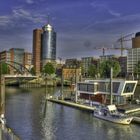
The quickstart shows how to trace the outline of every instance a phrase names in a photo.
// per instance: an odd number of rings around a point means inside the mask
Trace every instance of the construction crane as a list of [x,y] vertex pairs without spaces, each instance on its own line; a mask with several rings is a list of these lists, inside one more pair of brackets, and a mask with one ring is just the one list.
[[96,47],[93,49],[98,50],[102,50],[102,51],[103,56],[105,56],[105,50],[110,50],[115,49],[117,48],[109,47]]
[[[131,33],[124,36],[120,36],[122,37],[118,39],[117,42],[120,42],[121,47],[120,48],[118,47],[113,48],[116,49],[120,49],[121,51],[121,56],[123,56],[123,51],[125,50],[129,50],[131,48],[128,48],[124,47],[123,42],[127,41],[131,41],[132,40],[132,35],[135,33]],[[130,36],[131,38],[129,38]],[[128,38],[128,39],[127,40],[127,38]]]

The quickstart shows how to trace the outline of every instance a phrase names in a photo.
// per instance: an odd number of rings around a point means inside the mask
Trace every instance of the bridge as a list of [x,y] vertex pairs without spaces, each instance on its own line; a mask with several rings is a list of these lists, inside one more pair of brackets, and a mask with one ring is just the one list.
[[0,59],[0,64],[6,63],[4,64],[6,64],[10,67],[17,71],[18,73],[22,74],[22,75],[26,73],[27,74],[31,74],[31,71],[22,64],[14,61],[1,61]]
[[[11,61],[4,61],[0,60],[0,119],[2,114],[3,116],[5,113],[5,86],[6,80],[11,80],[9,79],[18,80],[18,82],[21,82],[23,80],[28,80],[28,81],[33,79],[38,78],[38,77],[31,74],[30,70],[26,68],[26,67],[21,64],[17,62]],[[7,74],[5,73],[10,73],[9,70],[6,72],[2,70],[5,68],[3,64],[7,64],[8,67],[6,67],[7,70],[9,66],[10,67],[14,69],[16,71],[13,71],[17,74]]]
[[38,76],[34,76],[30,74],[25,74],[21,75],[21,74],[10,75],[7,74],[3,76],[7,79],[12,78],[16,79],[14,78],[19,78],[17,79],[22,78],[27,79],[38,78]]

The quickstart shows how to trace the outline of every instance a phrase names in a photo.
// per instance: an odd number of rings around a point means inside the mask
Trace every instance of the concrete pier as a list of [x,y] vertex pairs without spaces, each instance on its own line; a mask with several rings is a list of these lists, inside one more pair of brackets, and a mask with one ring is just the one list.
[[132,121],[133,122],[138,124],[139,123],[140,125],[140,117],[134,117]]
[[[48,101],[56,103],[63,105],[64,105],[76,108],[82,110],[84,110],[90,112],[94,112],[95,108],[95,106],[89,106],[76,103],[68,101],[55,99],[53,98],[47,98]],[[125,114],[136,112],[140,110],[140,108],[136,108],[136,110],[134,107],[133,109],[125,110]],[[132,123],[135,123],[140,124],[140,117],[134,117],[132,121]]]
[[52,102],[64,105],[72,107],[77,108],[81,110],[84,110],[89,112],[93,112],[95,109],[95,107],[93,106],[89,106],[76,103],[68,101],[61,100],[50,98],[47,99],[47,100]]
[[140,105],[138,104],[129,104],[120,106],[117,107],[118,109],[119,110],[126,114],[131,114],[137,112],[139,112],[140,114]]

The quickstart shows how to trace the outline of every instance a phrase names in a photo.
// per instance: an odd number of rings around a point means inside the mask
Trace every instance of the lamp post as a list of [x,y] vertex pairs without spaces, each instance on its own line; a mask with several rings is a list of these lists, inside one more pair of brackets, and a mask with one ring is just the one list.
[[63,67],[62,65],[61,74],[61,98],[63,101],[63,83],[64,79],[63,74]]
[[110,104],[112,104],[113,100],[112,102],[112,98],[113,94],[112,96],[113,88],[112,82],[113,74],[113,68],[111,66],[110,73]]

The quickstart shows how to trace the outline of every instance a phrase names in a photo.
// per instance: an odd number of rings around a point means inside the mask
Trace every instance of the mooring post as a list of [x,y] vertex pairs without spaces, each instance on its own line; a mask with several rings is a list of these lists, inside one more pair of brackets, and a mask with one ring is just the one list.
[[5,112],[5,77],[2,75],[1,74],[0,81],[0,115],[4,114],[3,115],[6,113]]

